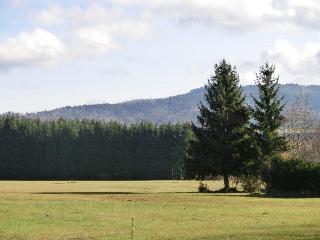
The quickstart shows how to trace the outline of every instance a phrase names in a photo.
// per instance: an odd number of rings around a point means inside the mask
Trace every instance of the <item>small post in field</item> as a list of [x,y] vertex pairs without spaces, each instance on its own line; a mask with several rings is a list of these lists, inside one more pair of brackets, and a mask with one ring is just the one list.
[[132,218],[131,221],[132,219],[131,224],[131,240],[134,240],[134,219],[132,216]]

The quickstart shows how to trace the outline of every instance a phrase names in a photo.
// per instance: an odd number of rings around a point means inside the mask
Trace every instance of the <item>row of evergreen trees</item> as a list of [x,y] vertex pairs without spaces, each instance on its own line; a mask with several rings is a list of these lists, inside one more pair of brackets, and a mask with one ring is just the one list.
[[90,120],[72,120],[42,121],[16,117],[10,114],[0,118],[0,179],[155,179],[202,178],[220,175],[224,178],[225,190],[229,191],[229,177],[234,176],[238,177],[249,176],[259,177],[263,175],[267,183],[271,182],[270,175],[271,159],[277,155],[286,148],[286,142],[284,137],[280,136],[278,130],[284,119],[281,113],[284,107],[278,95],[278,78],[274,76],[274,67],[267,64],[261,67],[256,79],[259,90],[259,97],[254,100],[254,108],[249,107],[245,102],[245,97],[239,82],[239,76],[235,67],[223,60],[215,66],[215,72],[206,85],[205,102],[200,104],[197,124],[174,124],[156,125],[144,122],[138,124],[128,125],[115,122],[105,122]]
[[229,176],[244,177],[253,176],[255,177],[264,176],[268,186],[270,185],[270,175],[271,159],[277,155],[286,148],[286,142],[284,137],[280,135],[278,130],[284,119],[281,113],[284,106],[281,102],[282,98],[278,97],[278,77],[274,76],[275,67],[267,64],[261,67],[256,79],[259,90],[259,99],[253,98],[255,104],[254,109],[245,104],[245,97],[239,84],[239,76],[235,67],[223,60],[219,64],[215,65],[215,74],[207,81],[205,97],[206,102],[200,104],[199,108],[198,123],[191,125],[194,133],[194,138],[190,140],[186,163],[186,173],[190,177],[204,178],[210,176],[222,175],[224,179],[225,191],[229,190]]
[[181,178],[187,138],[191,128],[187,125],[177,124],[156,125],[143,122],[139,124],[127,125],[114,122],[106,123],[98,121],[88,120],[77,121],[73,120],[42,121],[22,118],[9,115],[0,118],[0,179],[123,179],[170,179]]

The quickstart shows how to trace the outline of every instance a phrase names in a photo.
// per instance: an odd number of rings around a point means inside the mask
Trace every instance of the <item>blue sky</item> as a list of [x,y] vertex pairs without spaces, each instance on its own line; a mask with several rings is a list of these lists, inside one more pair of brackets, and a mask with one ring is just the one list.
[[114,103],[132,99],[165,97],[183,93],[202,86],[213,71],[213,65],[224,57],[238,68],[242,85],[254,83],[255,73],[261,64],[268,61],[276,65],[281,83],[320,84],[320,53],[320,2],[315,0],[228,0],[76,0],[0,0],[0,112],[29,112],[55,108],[60,106],[107,102]]

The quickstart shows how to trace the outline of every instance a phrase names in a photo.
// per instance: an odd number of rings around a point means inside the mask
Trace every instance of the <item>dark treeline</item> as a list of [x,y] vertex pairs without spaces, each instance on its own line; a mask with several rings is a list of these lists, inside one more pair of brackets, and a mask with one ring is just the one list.
[[144,122],[137,124],[129,125],[113,122],[108,123],[91,120],[70,120],[44,121],[27,119],[9,115],[0,118],[0,179],[30,179],[34,180],[41,179],[170,179],[181,178],[187,138],[190,133],[190,127],[185,124],[171,124],[157,125]]

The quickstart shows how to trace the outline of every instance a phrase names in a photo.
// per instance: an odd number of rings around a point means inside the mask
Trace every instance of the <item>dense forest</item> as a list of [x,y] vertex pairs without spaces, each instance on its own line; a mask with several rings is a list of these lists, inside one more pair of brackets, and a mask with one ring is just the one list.
[[190,132],[189,126],[180,124],[173,125],[167,124],[159,125],[143,122],[138,124],[128,125],[115,122],[106,123],[93,120],[66,120],[44,121],[22,118],[9,115],[0,118],[0,179],[130,179],[170,179],[181,178],[187,136]]

